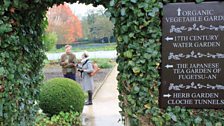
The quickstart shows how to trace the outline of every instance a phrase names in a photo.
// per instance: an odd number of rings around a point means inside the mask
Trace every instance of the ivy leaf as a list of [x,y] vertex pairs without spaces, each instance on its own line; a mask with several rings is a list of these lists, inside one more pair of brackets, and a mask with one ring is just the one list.
[[126,15],[125,8],[122,8],[121,11],[121,16],[125,16]]
[[128,50],[129,51],[124,52],[124,57],[131,58],[133,57],[132,51]]
[[122,38],[123,37],[119,36],[117,37],[117,41],[122,42]]
[[129,61],[128,64],[132,66],[135,66],[135,62],[131,61]]
[[117,23],[116,22],[116,19],[114,18],[112,18],[110,19],[113,24]]
[[215,126],[222,126],[222,123],[221,122],[217,122],[216,124],[215,122]]
[[147,14],[150,16],[153,17],[155,16],[155,13],[151,12]]
[[115,5],[115,1],[113,0],[110,1],[110,6],[114,6]]
[[12,74],[11,73],[8,77],[8,79],[13,80],[14,79],[14,75]]
[[159,8],[155,7],[152,9],[153,14],[154,13],[155,13],[159,12]]
[[105,13],[105,14],[107,17],[111,17],[111,12],[107,10]]
[[0,34],[1,34],[12,31],[12,26],[9,24],[2,24],[4,25],[0,25]]
[[138,7],[141,8],[147,8],[148,6],[148,4],[146,3],[142,3],[138,4]]
[[146,60],[144,59],[139,60],[140,63],[145,63]]
[[196,3],[200,3],[204,1],[205,0],[196,0]]
[[121,27],[122,31],[124,32],[128,31],[128,27],[124,25],[124,26]]
[[152,9],[152,12],[148,13],[149,16],[154,17],[157,12],[159,12],[159,9],[155,7]]
[[208,126],[212,126],[212,123],[210,121],[206,121],[205,125]]
[[138,67],[134,67],[133,66],[132,71],[136,74],[140,73],[140,68]]
[[9,0],[4,0],[4,5],[7,9],[10,5],[11,1]]
[[0,76],[3,76],[5,73],[5,71],[3,67],[0,67]]
[[126,35],[122,37],[125,43],[128,43],[129,40],[128,35],[127,37]]
[[132,3],[137,3],[137,0],[131,0]]
[[147,53],[145,53],[143,57],[147,59],[150,59],[151,57],[151,55]]
[[133,93],[135,94],[139,93],[140,89],[139,87],[135,85],[133,89]]
[[19,0],[14,0],[13,2],[14,6],[18,8],[19,4],[20,4]]
[[168,121],[172,118],[171,117],[170,115],[166,113],[165,115],[164,113],[164,117],[166,121]]
[[200,124],[202,120],[202,118],[198,116],[194,121],[196,124]]
[[151,107],[151,104],[147,103],[149,104],[145,104],[144,107],[148,109],[152,108]]
[[176,114],[175,116],[172,112],[170,113],[169,114],[172,120],[176,122],[177,120]]
[[36,0],[33,2],[38,3],[40,2],[40,0]]
[[134,37],[134,33],[130,33],[129,35],[130,39],[132,37]]

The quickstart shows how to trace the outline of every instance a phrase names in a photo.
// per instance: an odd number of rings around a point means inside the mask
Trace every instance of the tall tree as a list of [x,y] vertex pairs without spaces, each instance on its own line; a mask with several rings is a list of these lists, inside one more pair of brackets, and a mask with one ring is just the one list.
[[114,26],[113,24],[106,15],[102,12],[95,13],[91,11],[90,11],[87,17],[83,18],[82,23],[83,24],[85,24],[86,25],[83,25],[84,35],[85,38],[93,39],[97,38],[97,39],[105,37],[107,37],[109,42],[110,35],[111,36],[113,36],[113,30]]
[[101,38],[105,37],[109,40],[107,41],[110,42],[110,38],[113,34],[113,27],[114,27],[111,21],[107,17],[103,15],[100,15],[96,17],[96,20],[94,24],[95,31],[97,38]]
[[83,37],[82,28],[80,20],[75,16],[69,6],[65,3],[66,4],[61,4],[58,6],[54,5],[51,9],[50,7],[47,13],[48,23],[47,33],[48,32],[54,32],[57,34],[58,38],[57,44],[70,44],[79,38]]

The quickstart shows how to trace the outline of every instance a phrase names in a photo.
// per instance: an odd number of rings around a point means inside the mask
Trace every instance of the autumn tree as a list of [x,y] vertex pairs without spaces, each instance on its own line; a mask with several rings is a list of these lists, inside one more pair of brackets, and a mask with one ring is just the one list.
[[70,44],[79,38],[80,38],[83,36],[81,23],[79,19],[75,16],[69,6],[65,3],[66,4],[61,4],[57,6],[55,4],[51,9],[50,7],[47,13],[48,23],[47,32],[54,32],[57,34],[58,38],[57,44]]

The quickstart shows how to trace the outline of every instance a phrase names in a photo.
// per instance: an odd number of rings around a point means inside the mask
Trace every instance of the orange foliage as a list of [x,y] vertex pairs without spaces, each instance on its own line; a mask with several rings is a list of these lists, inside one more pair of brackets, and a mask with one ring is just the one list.
[[83,35],[81,23],[79,19],[75,16],[70,8],[67,4],[61,4],[58,6],[54,5],[51,9],[50,7],[47,13],[48,23],[47,33],[48,32],[54,32],[56,33],[58,37],[58,41],[57,44],[70,44],[79,38],[83,37]]

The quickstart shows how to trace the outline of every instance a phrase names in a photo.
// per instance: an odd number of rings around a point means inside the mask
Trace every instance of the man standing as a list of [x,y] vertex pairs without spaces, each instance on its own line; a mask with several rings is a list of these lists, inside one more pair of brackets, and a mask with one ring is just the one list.
[[71,52],[72,46],[70,45],[66,45],[65,48],[65,52],[61,57],[60,64],[62,67],[62,71],[64,75],[65,78],[69,78],[73,80],[76,80],[76,65],[77,61],[76,60],[76,56]]

